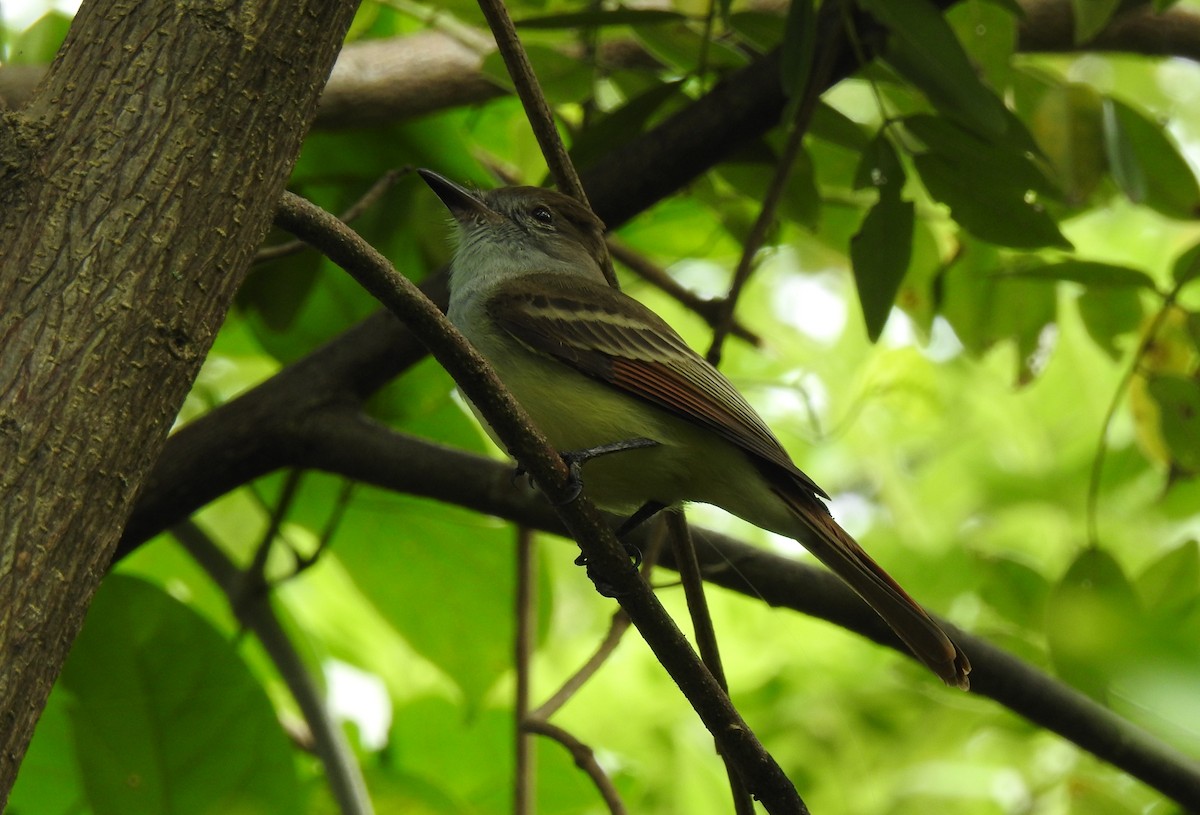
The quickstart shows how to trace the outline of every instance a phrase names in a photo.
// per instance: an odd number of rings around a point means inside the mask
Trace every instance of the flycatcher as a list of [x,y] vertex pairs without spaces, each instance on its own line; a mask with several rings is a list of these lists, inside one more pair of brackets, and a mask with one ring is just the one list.
[[606,252],[601,221],[583,205],[560,193],[533,187],[509,187],[476,194],[426,169],[420,174],[448,208],[461,229],[451,268],[449,318],[482,354],[558,451],[622,450],[586,461],[582,473],[587,492],[602,507],[626,513],[695,501],[716,505],[759,527],[798,540],[845,581],[890,625],[918,658],[948,684],[968,688],[968,658],[914,600],[834,521],[822,499],[829,496],[796,466],[764,422],[729,381],[651,310],[607,284],[600,265]]

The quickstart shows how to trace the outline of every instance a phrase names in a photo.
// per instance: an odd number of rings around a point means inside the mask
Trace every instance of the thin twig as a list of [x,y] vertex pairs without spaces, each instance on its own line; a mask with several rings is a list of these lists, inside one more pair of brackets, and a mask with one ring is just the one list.
[[[843,38],[838,37],[819,51],[799,105],[791,122],[785,145],[776,167],[761,208],[744,246],[729,292],[722,302],[712,342],[706,356],[711,365],[719,365],[724,342],[731,330],[737,302],[754,266],[755,260],[775,219],[775,215],[822,90],[826,87],[841,50],[839,46]],[[822,5],[820,14],[824,16],[838,13],[839,4],[830,2]]]
[[[544,157],[551,175],[558,189],[590,208],[587,195],[558,132],[554,118],[509,14],[502,0],[479,0],[480,7],[488,23]],[[618,287],[610,258],[606,254],[601,265],[611,286]]]
[[1163,298],[1163,302],[1134,353],[1131,363],[1120,379],[1104,415],[1096,452],[1092,462],[1086,496],[1086,514],[1088,541],[1091,547],[1099,547],[1098,510],[1100,483],[1108,448],[1108,436],[1111,424],[1123,397],[1141,364],[1143,358],[1156,340],[1158,332],[1174,305],[1182,289],[1188,283],[1187,279],[1177,283]]
[[[705,595],[702,577],[694,545],[683,509],[673,509],[667,513],[666,521],[671,548],[681,581],[698,648],[702,659],[723,689],[728,693],[728,683],[724,673],[714,626]],[[754,815],[753,801],[730,761],[722,753],[721,757],[726,766],[735,812],[739,815]]]
[[[613,237],[609,237],[607,241],[610,255],[644,280],[662,291],[701,317],[711,327],[716,328],[723,315],[722,301],[705,299],[679,284],[661,267],[649,258]],[[729,332],[756,347],[762,346],[761,338],[742,324],[735,316]]]
[[238,602],[249,602],[253,598],[262,594],[267,587],[266,570],[267,562],[272,545],[278,536],[284,519],[292,506],[303,472],[300,468],[293,468],[287,472],[281,492],[272,509],[267,529],[262,536],[249,566],[241,574],[241,585],[238,591]]
[[[386,171],[357,201],[340,214],[339,219],[347,223],[353,222],[376,203],[382,196],[402,178],[414,170],[410,165],[405,167]],[[283,243],[261,248],[256,252],[253,263],[259,264],[296,254],[304,250],[307,246],[303,241],[293,240]]]
[[623,815],[627,812],[612,781],[599,765],[591,748],[564,729],[541,719],[530,719],[523,726],[531,732],[546,736],[562,744],[571,754],[576,765],[589,776],[600,792],[610,813],[614,815]]
[[224,592],[236,617],[245,628],[255,634],[290,691],[312,734],[315,751],[322,763],[333,795],[343,815],[371,815],[373,808],[361,770],[341,728],[333,720],[324,704],[321,691],[275,615],[268,596],[264,594],[246,598],[239,595],[244,576],[214,542],[191,520],[173,526],[171,531],[196,562]]
[[516,681],[514,711],[517,724],[515,731],[514,815],[529,815],[534,811],[533,806],[536,790],[536,773],[534,743],[525,725],[529,715],[530,700],[531,664],[537,624],[536,550],[534,532],[526,526],[517,526],[516,539],[517,551],[515,665]]
[[705,358],[715,366],[720,364],[724,341],[732,329],[737,302],[754,268],[756,258],[775,219],[775,214],[784,191],[807,128],[807,118],[811,116],[812,106],[804,105],[790,129],[787,140],[755,222],[745,242],[728,294],[718,305],[719,315],[716,319],[713,338]]
[[352,480],[345,480],[342,485],[332,511],[323,528],[316,547],[311,554],[304,556],[295,553],[295,567],[288,579],[293,579],[316,564],[329,546],[336,532],[350,505],[350,498],[358,484]]
[[587,196],[554,123],[554,117],[523,47],[511,18],[502,0],[480,0],[479,5],[488,23],[545,159],[552,178],[560,191],[583,203],[587,203]]

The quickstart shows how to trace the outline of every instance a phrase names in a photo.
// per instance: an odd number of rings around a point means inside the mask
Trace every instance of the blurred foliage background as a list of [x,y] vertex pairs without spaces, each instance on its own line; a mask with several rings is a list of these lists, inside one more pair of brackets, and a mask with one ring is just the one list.
[[[1067,682],[1190,755],[1200,753],[1200,562],[1195,537],[1200,526],[1200,406],[1197,242],[1200,68],[1188,60],[1094,51],[1086,43],[1110,25],[1117,3],[1076,3],[1075,40],[1058,53],[1017,53],[1018,29],[1039,19],[1010,0],[965,0],[942,16],[922,0],[860,2],[893,30],[883,57],[824,94],[805,137],[775,223],[736,312],[763,344],[728,340],[721,367],[765,416],[800,465],[832,494],[834,514],[922,603]],[[463,509],[309,473],[270,475],[213,501],[194,520],[239,565],[255,557],[283,495],[293,490],[266,562],[276,612],[352,742],[378,812],[485,813],[512,811],[515,529]],[[305,725],[272,660],[235,619],[226,596],[167,533],[125,558],[104,584],[39,727],[8,809],[13,814],[334,812],[319,763],[302,745]],[[911,661],[832,626],[714,588],[709,595],[734,701],[817,813],[1162,813],[1182,811],[1153,790],[991,702],[943,688]],[[648,7],[517,0],[509,4],[576,160],[581,166],[688,105],[722,76],[783,42],[789,83],[806,72],[805,4],[665,2]],[[727,813],[724,771],[706,731],[634,633],[553,720],[593,748],[632,813]],[[378,125],[313,130],[290,186],[333,212],[345,210],[390,168],[420,165],[477,185],[544,182],[544,164],[516,99],[506,95]],[[329,261],[307,251],[255,267],[178,422],[187,423],[253,387],[376,311],[377,304]],[[724,297],[788,133],[782,125],[615,231],[615,237],[706,299]],[[599,645],[615,609],[572,564],[571,544],[546,536],[539,545],[534,704],[553,692]],[[449,227],[434,196],[408,175],[352,225],[415,280],[436,272],[450,257]],[[498,456],[433,362],[422,361],[371,399],[371,414],[396,430],[484,455]],[[369,1],[362,4],[350,41],[411,37],[428,30],[477,44],[487,29],[471,2]],[[596,791],[557,743],[537,741],[537,812],[604,812]],[[53,10],[31,22],[11,16],[2,40],[8,64],[50,61],[70,19]],[[657,310],[703,351],[713,331],[693,312],[619,265],[624,289]],[[698,506],[690,518],[802,559],[802,549]],[[681,621],[687,617],[673,574],[658,573],[662,598]],[[503,64],[489,52],[480,70],[506,88]],[[321,550],[315,564],[295,575],[297,559]],[[1169,13],[1200,13],[1185,1]]]

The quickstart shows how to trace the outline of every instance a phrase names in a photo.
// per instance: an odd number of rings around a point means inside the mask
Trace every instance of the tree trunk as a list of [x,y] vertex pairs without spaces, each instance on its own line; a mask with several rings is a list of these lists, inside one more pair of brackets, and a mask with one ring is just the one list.
[[177,2],[173,0],[96,0],[82,8],[54,65],[26,109],[0,117],[0,547],[0,810],[5,802],[36,722],[107,564],[144,477],[155,459],[275,209],[357,2],[353,0],[240,0],[236,2]]

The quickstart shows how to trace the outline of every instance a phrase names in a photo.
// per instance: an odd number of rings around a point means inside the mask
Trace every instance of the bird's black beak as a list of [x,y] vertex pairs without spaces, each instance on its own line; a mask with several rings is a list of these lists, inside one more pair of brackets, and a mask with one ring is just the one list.
[[437,173],[427,169],[417,169],[418,174],[437,195],[458,222],[495,220],[501,216],[486,205],[478,195],[455,183]]

